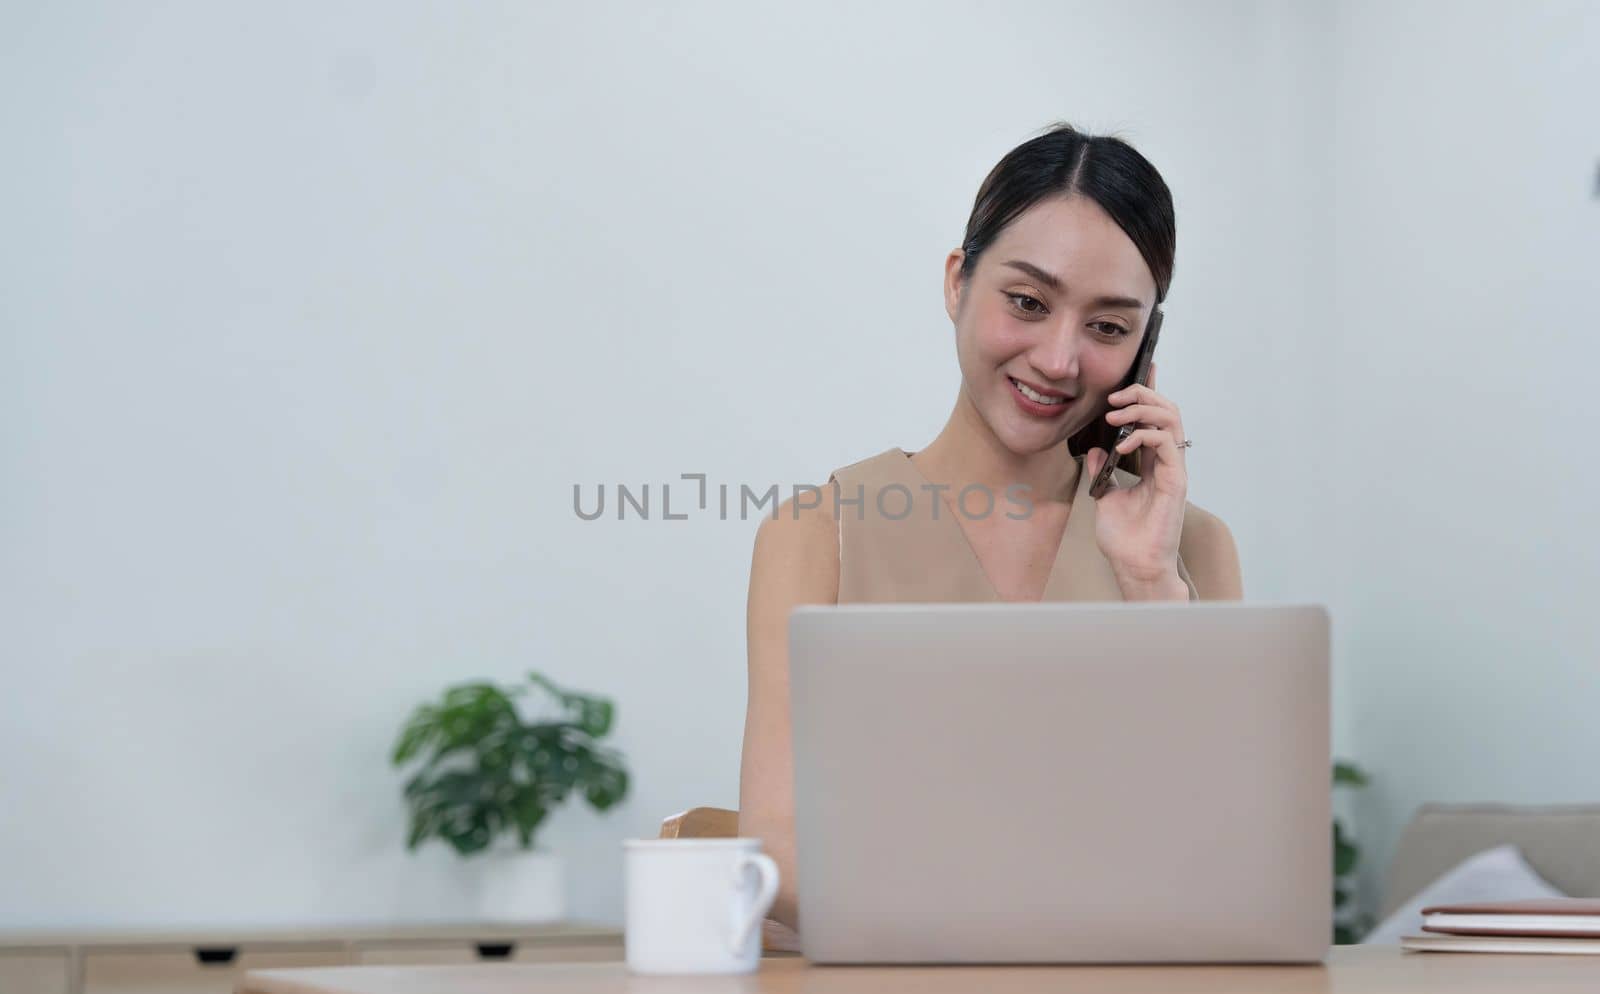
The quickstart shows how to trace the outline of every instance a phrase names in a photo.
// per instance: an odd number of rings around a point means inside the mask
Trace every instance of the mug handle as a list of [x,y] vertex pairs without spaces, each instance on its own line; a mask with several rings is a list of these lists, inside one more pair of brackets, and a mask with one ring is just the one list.
[[735,910],[735,925],[729,948],[734,955],[741,955],[753,932],[766,916],[775,901],[779,885],[779,870],[773,859],[763,853],[741,853],[734,866],[733,881],[735,888],[741,884],[747,870],[754,869],[758,871],[760,882],[758,893],[752,905],[741,921]]

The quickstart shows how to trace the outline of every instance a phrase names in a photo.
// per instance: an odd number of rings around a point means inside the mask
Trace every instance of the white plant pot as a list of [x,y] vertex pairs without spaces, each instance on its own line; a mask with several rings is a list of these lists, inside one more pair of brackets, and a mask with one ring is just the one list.
[[560,857],[541,851],[530,851],[508,846],[494,848],[478,857],[479,913],[483,921],[510,924],[559,922],[566,917],[564,865]]

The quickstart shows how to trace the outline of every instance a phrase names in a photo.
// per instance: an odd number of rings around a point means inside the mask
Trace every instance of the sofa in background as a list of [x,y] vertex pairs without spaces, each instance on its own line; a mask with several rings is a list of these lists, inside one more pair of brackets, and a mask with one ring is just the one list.
[[1571,897],[1600,898],[1600,805],[1429,804],[1421,806],[1403,831],[1383,880],[1380,920],[1389,916],[1434,880],[1475,854],[1502,844],[1517,845],[1526,861],[1542,878]]

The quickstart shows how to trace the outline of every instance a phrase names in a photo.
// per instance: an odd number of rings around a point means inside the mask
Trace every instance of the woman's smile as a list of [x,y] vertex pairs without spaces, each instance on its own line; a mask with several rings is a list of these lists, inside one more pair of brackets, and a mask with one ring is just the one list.
[[1019,407],[1029,415],[1045,419],[1059,418],[1072,404],[1075,398],[1063,395],[1056,391],[1047,391],[1035,387],[1008,375],[1007,380],[1010,385],[1013,398]]

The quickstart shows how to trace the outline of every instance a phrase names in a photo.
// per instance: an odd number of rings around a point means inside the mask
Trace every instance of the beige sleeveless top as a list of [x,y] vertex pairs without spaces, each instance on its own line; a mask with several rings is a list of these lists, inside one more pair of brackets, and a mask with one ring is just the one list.
[[[968,541],[955,512],[938,495],[902,449],[891,448],[875,456],[832,471],[828,480],[837,484],[840,565],[838,602],[980,602],[1001,600]],[[1042,601],[1122,601],[1110,564],[1100,552],[1095,537],[1095,500],[1088,495],[1090,476],[1082,471],[1058,550],[1043,593]],[[996,493],[990,514],[1022,514],[1022,505]],[[1199,596],[1181,557],[1176,566],[1193,602]],[[1118,468],[1114,474],[1119,486],[1136,486],[1139,477]],[[968,502],[970,515],[985,514],[985,506],[975,493]]]

